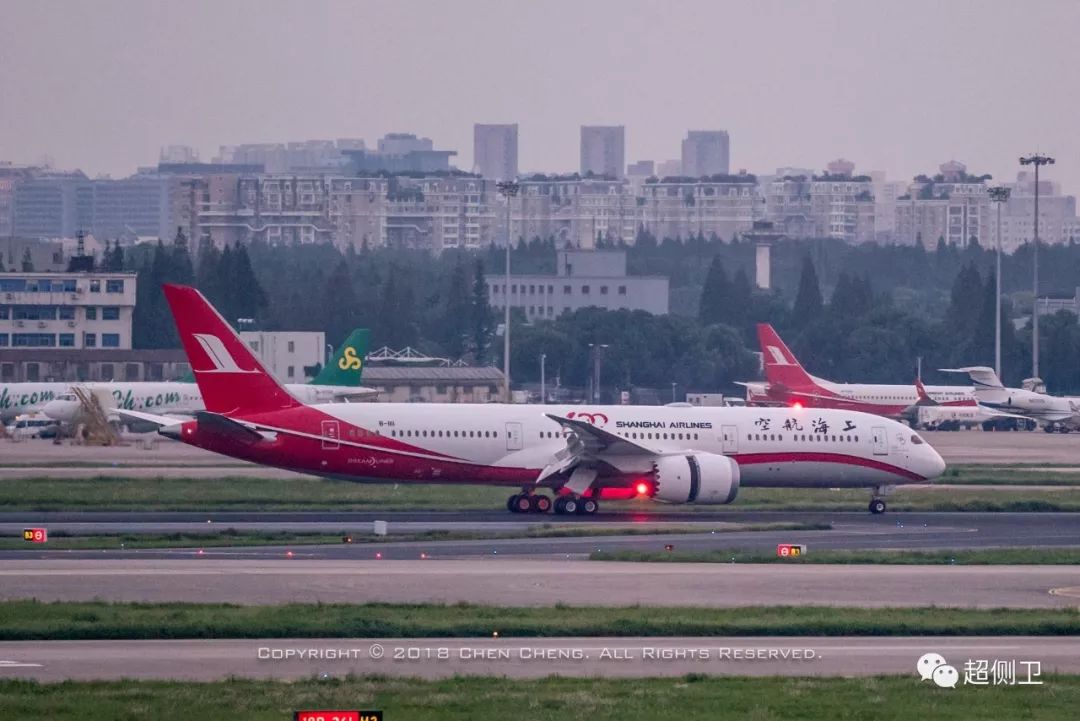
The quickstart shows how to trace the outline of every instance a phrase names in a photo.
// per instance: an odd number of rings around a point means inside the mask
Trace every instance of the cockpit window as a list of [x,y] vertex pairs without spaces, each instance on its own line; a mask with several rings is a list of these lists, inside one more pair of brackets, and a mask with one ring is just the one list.
[[911,437],[911,442],[916,445],[923,444],[924,442],[917,434],[913,434]]

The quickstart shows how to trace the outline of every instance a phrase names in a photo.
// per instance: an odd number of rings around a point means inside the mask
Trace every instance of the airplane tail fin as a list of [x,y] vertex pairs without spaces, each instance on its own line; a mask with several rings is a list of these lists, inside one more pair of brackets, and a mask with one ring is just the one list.
[[939,404],[930,397],[921,379],[917,377],[915,380],[915,386],[918,398],[917,405],[924,406],[935,406]]
[[356,387],[360,386],[368,347],[370,333],[368,329],[355,329],[336,351],[333,357],[312,381],[312,384],[329,386]]
[[198,290],[188,286],[164,284],[163,289],[174,318],[181,341],[193,371],[207,411],[223,414],[251,414],[296,407],[301,405],[263,366],[260,361],[223,318]]
[[968,374],[976,389],[1000,389],[1005,388],[993,368],[982,366],[974,366],[951,369],[938,369],[943,372],[958,373],[964,373]]
[[803,368],[797,359],[770,324],[757,324],[758,339],[762,354],[766,377],[769,383],[786,387],[792,389],[800,389],[817,386],[814,380]]

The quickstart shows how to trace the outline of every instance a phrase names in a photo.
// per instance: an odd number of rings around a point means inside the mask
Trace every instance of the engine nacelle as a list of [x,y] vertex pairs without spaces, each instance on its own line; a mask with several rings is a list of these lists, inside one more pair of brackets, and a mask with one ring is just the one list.
[[740,470],[738,464],[730,458],[722,455],[707,453],[695,453],[686,455],[661,456],[655,463],[655,481],[654,500],[670,503],[722,504],[731,503],[736,497],[740,482]]

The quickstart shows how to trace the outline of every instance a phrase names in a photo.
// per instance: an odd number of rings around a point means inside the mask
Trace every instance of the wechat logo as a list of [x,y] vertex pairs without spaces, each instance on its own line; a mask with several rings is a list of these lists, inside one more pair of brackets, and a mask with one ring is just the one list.
[[957,669],[947,663],[944,657],[937,653],[927,653],[920,657],[916,665],[916,670],[922,681],[932,680],[939,688],[955,688],[959,679],[959,675]]

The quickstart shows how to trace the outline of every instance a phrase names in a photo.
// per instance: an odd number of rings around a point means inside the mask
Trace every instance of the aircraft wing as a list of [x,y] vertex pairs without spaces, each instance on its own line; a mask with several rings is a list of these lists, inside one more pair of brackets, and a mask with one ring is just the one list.
[[630,455],[648,455],[653,456],[659,454],[656,450],[645,447],[627,439],[611,433],[585,421],[568,418],[552,414],[544,414],[565,428],[574,432],[582,442],[584,452],[591,455],[603,453]]
[[379,395],[380,391],[374,388],[362,387],[356,387],[354,388],[343,388],[339,391],[335,391],[333,394],[335,401],[344,402],[359,402],[375,398]]
[[1014,413],[1009,413],[993,407],[982,404],[979,404],[979,409],[994,418],[1011,418],[1021,420],[1030,420],[1031,416],[1026,416]]
[[541,472],[534,483],[538,485],[561,473],[573,470],[573,474],[567,486],[577,493],[584,492],[596,477],[596,470],[592,467],[600,454],[652,456],[661,455],[657,450],[650,449],[611,433],[584,421],[551,414],[545,415],[573,433],[568,438],[566,447],[555,454],[551,461]]
[[122,419],[149,423],[161,428],[179,424],[184,421],[175,417],[155,414],[118,408],[112,408],[107,411],[110,415],[114,414]]

